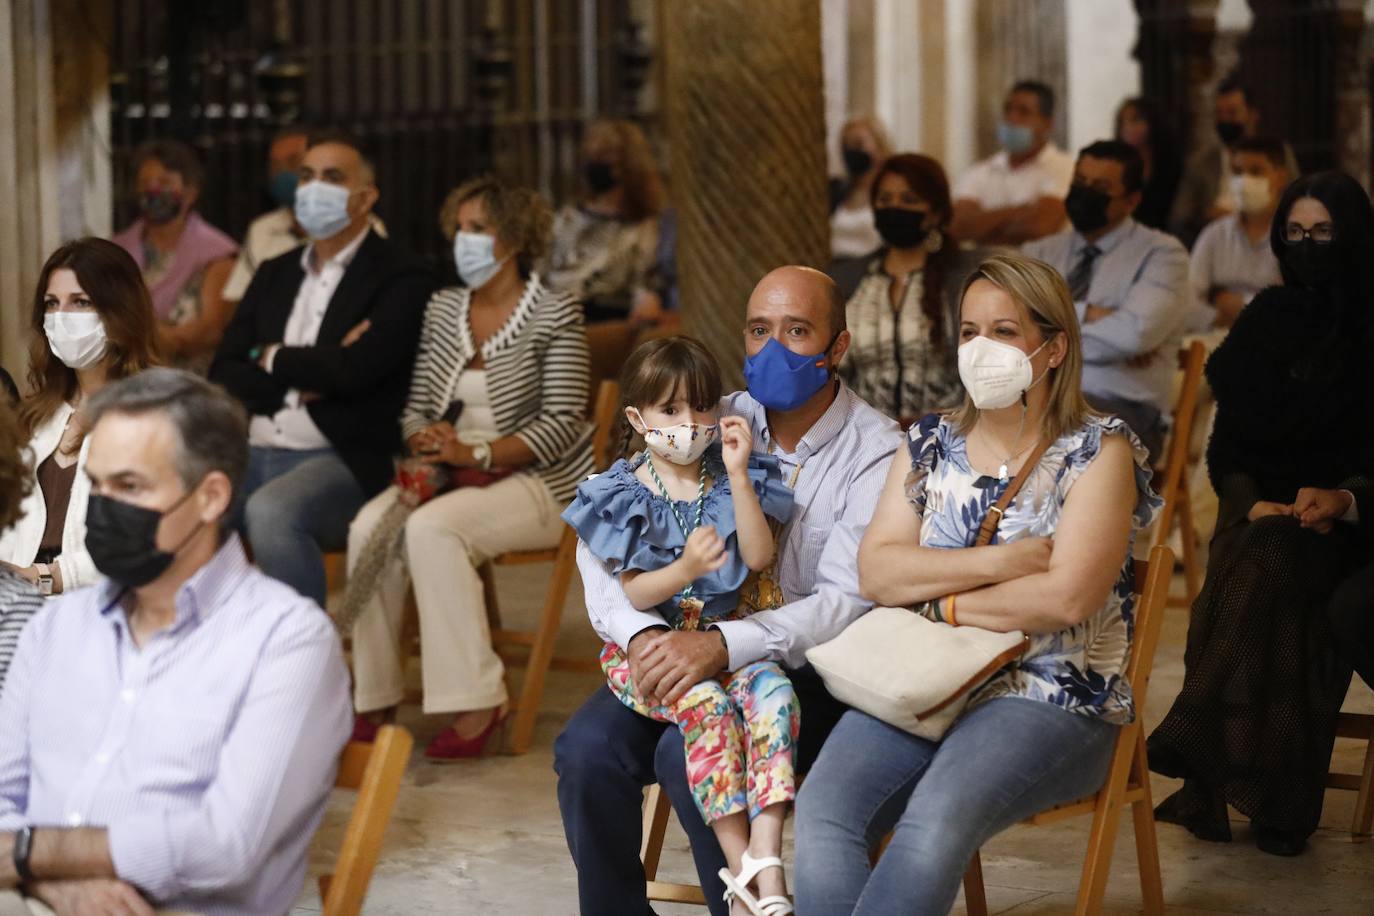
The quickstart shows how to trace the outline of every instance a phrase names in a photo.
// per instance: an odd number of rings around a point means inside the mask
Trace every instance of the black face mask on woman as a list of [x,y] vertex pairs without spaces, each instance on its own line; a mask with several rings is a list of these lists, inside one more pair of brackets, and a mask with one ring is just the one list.
[[1081,234],[1089,233],[1101,228],[1107,224],[1107,209],[1111,199],[1108,194],[1084,185],[1072,185],[1065,200],[1065,208],[1069,219],[1074,228]]
[[874,222],[876,230],[887,246],[894,248],[913,248],[920,244],[929,234],[926,224],[929,214],[925,211],[891,207],[883,207],[874,210]]
[[1338,255],[1333,242],[1319,243],[1311,238],[1305,238],[1300,241],[1290,245],[1284,254],[1284,263],[1300,285],[1309,289],[1318,290],[1330,285],[1338,270]]
[[203,522],[197,524],[172,552],[159,550],[156,541],[160,521],[187,501],[197,489],[192,487],[168,509],[162,511],[138,506],[98,494],[88,497],[86,547],[98,571],[125,588],[138,588],[155,581],[171,566],[177,554],[201,528]]
[[853,179],[866,174],[873,165],[873,158],[871,154],[859,147],[843,147],[842,156],[847,174]]
[[616,187],[618,183],[612,165],[606,161],[590,160],[583,166],[583,176],[589,189],[595,194],[602,194]]

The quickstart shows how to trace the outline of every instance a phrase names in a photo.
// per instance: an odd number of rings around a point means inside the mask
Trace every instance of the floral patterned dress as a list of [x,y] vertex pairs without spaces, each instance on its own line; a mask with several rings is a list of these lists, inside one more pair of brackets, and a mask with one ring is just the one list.
[[[1072,712],[1119,724],[1129,723],[1136,713],[1126,675],[1134,629],[1133,563],[1128,549],[1118,579],[1103,608],[1082,622],[1055,633],[1033,634],[1027,654],[978,689],[968,707],[1001,697],[1016,696],[1047,702]],[[922,546],[949,549],[973,547],[983,518],[1000,497],[1008,484],[972,470],[966,451],[966,440],[946,418],[930,414],[910,430],[908,445],[913,467],[907,481],[907,497],[922,518],[920,537]],[[1163,501],[1151,491],[1147,453],[1132,431],[1120,418],[1090,416],[1083,425],[1059,438],[1048,448],[1002,519],[992,543],[1004,543],[1024,537],[1053,537],[1070,489],[1100,451],[1103,435],[1126,435],[1134,456],[1137,499],[1132,521],[1131,543],[1153,520]]]
[[[688,784],[706,823],[746,810],[751,818],[773,804],[789,802],[795,797],[794,757],[799,725],[799,709],[790,680],[774,661],[757,661],[692,686],[672,707],[646,703],[635,686],[624,650],[613,643],[606,643],[599,658],[611,691],[628,707],[649,718],[678,725],[684,736]],[[634,473],[644,460],[643,453],[632,461],[618,461],[610,470],[581,484],[573,502],[562,516],[613,575],[629,570],[650,571],[665,567],[681,555],[687,536],[677,521],[678,514],[690,524],[696,514],[696,501],[673,503],[641,482]],[[742,614],[741,591],[749,572],[739,550],[730,484],[716,444],[703,459],[714,483],[703,499],[701,525],[712,525],[725,542],[726,562],[721,569],[692,583],[693,595],[704,603],[698,615],[683,616],[676,596],[655,608],[672,628],[689,630]],[[776,458],[756,454],[750,460],[748,474],[765,515],[775,523],[786,523],[793,509],[792,493],[782,480]]]

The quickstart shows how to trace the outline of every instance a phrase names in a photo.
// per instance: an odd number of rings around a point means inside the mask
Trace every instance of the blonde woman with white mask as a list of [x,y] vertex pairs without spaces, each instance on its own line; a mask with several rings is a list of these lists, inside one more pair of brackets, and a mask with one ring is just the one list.
[[[1118,727],[1135,717],[1130,687],[1123,677],[1131,646],[1132,541],[1158,511],[1144,448],[1121,419],[1093,413],[1081,391],[1082,353],[1078,325],[1065,281],[1050,265],[1019,255],[1001,255],[985,259],[965,284],[960,311],[959,372],[968,398],[948,415],[930,414],[911,428],[906,450],[899,450],[857,558],[863,596],[882,606],[910,607],[938,621],[1030,635],[1026,656],[975,691],[967,708],[938,743],[908,734],[856,710],[848,711],[828,740],[797,799],[797,913],[802,914],[947,914],[971,854],[995,834],[1031,814],[1098,789],[1105,775]],[[1001,517],[992,545],[974,546],[982,520],[1015,478],[1027,480]],[[896,831],[876,869],[870,866],[866,839]]]
[[89,584],[100,578],[85,547],[85,521],[89,484],[84,473],[86,432],[80,406],[107,382],[125,378],[157,363],[157,327],[148,292],[135,260],[113,242],[87,237],[62,246],[50,256],[42,269],[32,305],[28,394],[18,410],[21,428],[28,440],[34,485],[22,504],[20,520],[0,537],[0,562],[38,587],[42,594],[53,595]]

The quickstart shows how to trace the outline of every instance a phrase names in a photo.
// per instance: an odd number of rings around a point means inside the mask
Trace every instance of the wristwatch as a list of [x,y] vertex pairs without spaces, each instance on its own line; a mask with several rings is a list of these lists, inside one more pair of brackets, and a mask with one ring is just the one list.
[[35,881],[35,877],[29,866],[34,830],[31,825],[25,825],[15,834],[12,849],[12,858],[15,871],[21,882],[26,884]]
[[490,471],[492,460],[492,449],[488,443],[478,443],[472,447],[472,451],[473,459],[476,463],[478,468],[483,471]]
[[36,583],[40,594],[45,597],[53,595],[54,583],[54,578],[51,568],[48,564],[40,563],[35,564],[37,572],[37,579]]

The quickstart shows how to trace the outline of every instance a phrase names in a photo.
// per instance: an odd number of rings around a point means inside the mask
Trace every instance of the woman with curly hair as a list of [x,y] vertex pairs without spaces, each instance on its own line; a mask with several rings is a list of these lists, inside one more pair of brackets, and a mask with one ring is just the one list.
[[[585,416],[589,384],[589,359],[581,307],[571,296],[551,290],[532,266],[548,244],[550,208],[537,193],[485,176],[465,183],[450,195],[441,212],[441,227],[454,241],[455,262],[464,286],[438,290],[427,306],[409,397],[400,422],[413,467],[443,467],[448,490],[430,498],[432,487],[391,487],[365,505],[349,529],[348,556],[351,597],[358,578],[374,582],[352,628],[357,740],[369,740],[402,700],[404,684],[398,649],[408,570],[424,637],[423,674],[425,712],[452,714],[453,722],[428,745],[427,757],[445,759],[478,755],[498,723],[507,697],[502,663],[491,647],[482,583],[477,570],[486,559],[506,551],[554,548],[563,530],[559,512],[593,468],[590,427]],[[393,526],[396,537],[375,537]]]
[[[32,488],[32,480],[23,452],[26,443],[15,415],[8,406],[0,405],[0,530],[7,529],[20,519],[22,502]],[[0,689],[2,689],[9,664],[17,645],[20,632],[29,619],[41,608],[43,601],[35,585],[13,568],[0,566]]]
[[640,127],[628,121],[604,120],[589,124],[582,141],[582,179],[587,192],[577,204],[563,207],[554,220],[551,249],[543,269],[549,285],[582,302],[588,322],[639,318],[648,298],[650,269],[654,266],[658,237],[658,217],[662,208],[662,191],[658,169],[648,142]]
[[111,241],[85,237],[61,246],[51,255],[41,271],[31,309],[32,338],[28,379],[30,392],[19,410],[19,423],[34,463],[30,473],[36,484],[24,499],[18,524],[0,536],[0,561],[15,568],[45,594],[55,594],[95,582],[99,575],[85,548],[85,520],[89,483],[85,475],[85,429],[80,406],[108,382],[128,377],[158,362],[157,325],[147,287],[133,258]]

